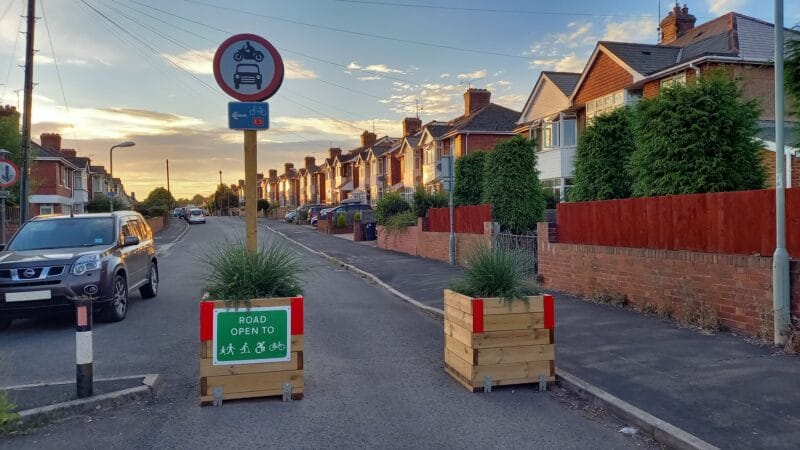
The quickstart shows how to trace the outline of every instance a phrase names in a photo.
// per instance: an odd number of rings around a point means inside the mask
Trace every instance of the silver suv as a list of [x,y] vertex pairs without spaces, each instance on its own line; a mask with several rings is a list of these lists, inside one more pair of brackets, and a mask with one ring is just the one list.
[[0,329],[8,328],[13,320],[51,313],[74,311],[74,298],[91,297],[94,301],[94,309],[102,314],[103,319],[113,322],[122,321],[126,316],[130,292],[138,288],[143,298],[156,297],[158,289],[158,267],[151,228],[140,214],[132,211],[108,213],[35,217],[18,230],[5,248],[0,246]]

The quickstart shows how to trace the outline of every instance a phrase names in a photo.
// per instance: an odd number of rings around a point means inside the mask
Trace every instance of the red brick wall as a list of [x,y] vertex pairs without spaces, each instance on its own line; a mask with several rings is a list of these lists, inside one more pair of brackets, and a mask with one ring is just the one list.
[[[740,255],[728,255],[681,251],[673,251],[556,243],[552,238],[539,240],[539,271],[543,288],[588,297],[604,294],[625,295],[632,306],[640,307],[669,308],[677,318],[684,316],[692,304],[710,307],[716,313],[721,325],[731,330],[750,335],[772,336],[772,258]],[[795,324],[800,320],[800,262],[791,262],[792,284],[792,308]],[[539,236],[548,236],[548,224],[542,223],[538,227]]]
[[153,235],[154,235],[162,231],[164,227],[166,218],[161,217],[151,218],[146,220],[152,231]]
[[660,92],[660,80],[655,80],[646,82],[643,88],[643,98],[648,99],[658,96]]
[[[423,227],[420,219],[417,226],[408,227],[404,230],[388,232],[383,226],[378,226],[378,247],[380,248],[441,261],[449,261],[449,232],[435,232],[421,231]],[[484,234],[456,234],[456,259],[459,265],[464,265],[466,258],[477,245],[491,245],[491,227],[488,226]]]
[[588,101],[599,97],[625,88],[633,82],[633,76],[620,66],[604,53],[600,52],[594,63],[589,69],[589,71],[575,98],[575,104],[582,104]]
[[31,176],[35,189],[30,195],[59,195],[67,197],[72,197],[72,190],[58,184],[58,171],[62,165],[55,161],[37,161],[33,166]]
[[481,150],[491,151],[497,143],[510,139],[512,135],[471,134],[468,136],[463,136],[462,139],[466,146],[466,154]]
[[419,256],[419,248],[420,234],[419,230],[422,226],[412,226],[400,231],[388,231],[382,226],[377,226],[377,233],[378,236],[377,240],[378,248],[395,251],[412,255]]

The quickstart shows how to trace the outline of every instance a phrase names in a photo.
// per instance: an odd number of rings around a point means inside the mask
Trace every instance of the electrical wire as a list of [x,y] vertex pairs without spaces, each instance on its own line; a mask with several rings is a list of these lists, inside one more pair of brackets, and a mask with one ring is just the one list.
[[15,39],[14,43],[13,50],[10,57],[5,80],[3,87],[2,94],[0,95],[0,99],[4,98],[7,90],[11,75],[11,71],[14,65],[20,34],[21,36],[20,26],[21,28],[23,18],[21,16],[18,20],[17,31],[15,34]]
[[75,129],[73,117],[66,96],[64,88],[55,48],[54,47],[51,33],[46,13],[44,0],[41,0],[40,3],[46,31],[58,80],[58,81],[67,115],[70,121],[70,126],[74,143],[78,151],[80,152],[80,147]]
[[16,1],[17,0],[10,0],[2,14],[0,14],[0,22],[2,22],[5,18],[8,13],[9,12]]
[[230,7],[215,5],[196,0],[182,0],[185,2],[242,14],[253,17],[257,17],[299,25],[314,28],[371,38],[416,45],[471,53],[488,55],[527,60],[532,58],[528,56],[483,50],[473,49],[448,45],[406,39],[332,27],[269,15],[244,10]]

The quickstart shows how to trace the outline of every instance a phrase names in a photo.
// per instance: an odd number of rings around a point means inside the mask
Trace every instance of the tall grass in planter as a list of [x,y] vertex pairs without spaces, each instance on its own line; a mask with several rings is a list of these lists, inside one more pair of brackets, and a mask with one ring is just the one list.
[[208,273],[205,288],[211,298],[225,301],[228,307],[238,308],[242,306],[249,306],[249,300],[253,299],[277,297],[295,297],[302,293],[300,273],[304,270],[299,258],[287,248],[278,244],[271,244],[254,251],[248,250],[243,242],[239,241],[232,244],[216,246],[207,256]]
[[451,290],[470,297],[481,298],[489,297],[502,298],[508,301],[515,299],[522,299],[538,293],[538,288],[535,281],[529,275],[533,269],[533,258],[521,251],[507,248],[491,248],[485,245],[476,246],[474,251],[467,256],[465,269],[462,277],[451,283]]

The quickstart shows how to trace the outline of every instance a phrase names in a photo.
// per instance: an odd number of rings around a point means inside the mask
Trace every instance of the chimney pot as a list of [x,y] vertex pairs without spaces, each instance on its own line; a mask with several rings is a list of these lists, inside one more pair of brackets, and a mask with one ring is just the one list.
[[362,133],[361,138],[361,147],[365,148],[370,147],[377,141],[377,137],[376,134],[366,130]]
[[40,144],[42,147],[50,150],[59,151],[61,150],[61,138],[60,134],[56,133],[42,133],[40,136]]
[[315,158],[311,156],[307,156],[304,160],[305,163],[304,166],[306,169],[310,169],[311,167],[315,166]]
[[336,158],[336,157],[340,157],[342,152],[341,148],[329,148],[329,158],[332,160]]
[[668,45],[694,28],[697,18],[689,13],[689,8],[685,5],[681,8],[677,2],[672,10],[660,23],[661,35],[661,39],[660,43],[663,45]]
[[413,135],[417,133],[421,128],[422,122],[420,118],[417,117],[413,118],[405,118],[403,121],[403,136],[405,137]]

